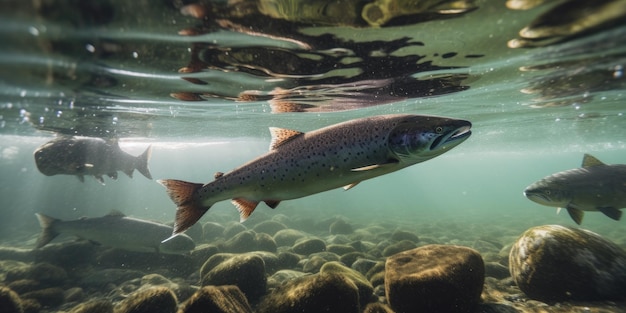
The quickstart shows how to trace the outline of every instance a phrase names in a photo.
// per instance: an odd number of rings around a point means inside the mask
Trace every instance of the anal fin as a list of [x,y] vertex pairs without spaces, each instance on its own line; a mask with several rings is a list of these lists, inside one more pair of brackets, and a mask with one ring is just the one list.
[[620,220],[622,213],[620,210],[613,207],[599,207],[598,210],[610,218],[616,220]]
[[274,209],[279,205],[281,201],[279,200],[264,200],[265,204],[271,208]]
[[342,188],[346,191],[354,187],[360,183],[360,181],[358,181],[347,185]]
[[571,207],[567,206],[569,207],[566,207],[567,211],[572,219],[579,225],[581,224],[584,214],[584,213],[582,210]]
[[231,200],[232,204],[236,207],[240,214],[240,222],[243,222],[248,219],[257,206],[259,202],[249,200],[242,198],[236,198]]

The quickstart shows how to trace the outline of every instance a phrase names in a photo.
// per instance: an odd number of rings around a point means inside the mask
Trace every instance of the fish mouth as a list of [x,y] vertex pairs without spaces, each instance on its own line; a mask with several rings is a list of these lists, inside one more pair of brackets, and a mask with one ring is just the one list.
[[433,141],[429,150],[448,149],[453,148],[467,139],[471,136],[471,123],[467,122],[467,124],[459,127],[451,131],[444,135],[438,137]]

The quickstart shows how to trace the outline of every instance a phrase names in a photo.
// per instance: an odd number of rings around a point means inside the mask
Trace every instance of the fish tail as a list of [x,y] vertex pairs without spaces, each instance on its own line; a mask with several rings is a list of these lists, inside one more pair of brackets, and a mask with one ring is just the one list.
[[196,196],[196,193],[204,184],[192,183],[179,180],[166,179],[156,181],[165,187],[170,198],[177,205],[176,218],[172,237],[165,240],[173,238],[176,235],[185,231],[198,221],[210,207],[203,206]]
[[151,156],[152,148],[152,146],[149,146],[141,155],[137,157],[137,161],[136,168],[142,175],[149,179],[152,179],[152,176],[149,170],[148,166],[148,162]]
[[42,231],[38,239],[36,244],[36,248],[40,248],[44,246],[54,239],[54,238],[60,234],[54,230],[54,224],[60,220],[45,215],[43,214],[35,213],[36,216],[42,229]]

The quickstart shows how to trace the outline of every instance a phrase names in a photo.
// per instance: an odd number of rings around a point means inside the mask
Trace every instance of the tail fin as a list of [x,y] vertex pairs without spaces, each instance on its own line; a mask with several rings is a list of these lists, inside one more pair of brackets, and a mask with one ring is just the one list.
[[149,179],[152,179],[152,176],[149,170],[148,166],[148,162],[151,156],[151,152],[152,148],[150,145],[141,155],[137,157],[137,161],[136,168],[142,175]]
[[36,248],[40,248],[44,246],[54,239],[54,238],[60,234],[54,230],[54,224],[60,220],[42,214],[36,213],[35,214],[42,229],[40,236],[37,241]]
[[177,206],[176,216],[173,233],[173,236],[165,240],[170,239],[176,235],[185,231],[198,221],[206,212],[210,207],[204,207],[200,201],[196,196],[196,192],[204,185],[202,184],[192,183],[184,181],[169,179],[164,180],[158,180],[157,182],[166,187],[168,195]]

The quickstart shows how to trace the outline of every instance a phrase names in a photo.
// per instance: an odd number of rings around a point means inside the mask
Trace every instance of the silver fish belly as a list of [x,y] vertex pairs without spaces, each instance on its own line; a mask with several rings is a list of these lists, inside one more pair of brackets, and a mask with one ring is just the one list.
[[272,139],[269,152],[225,174],[217,175],[214,181],[204,185],[169,179],[157,181],[166,187],[169,196],[177,206],[174,236],[192,226],[215,202],[230,199],[240,212],[241,221],[247,219],[261,201],[274,208],[283,200],[294,199],[341,187],[349,189],[362,181],[396,171],[411,165],[422,162],[442,154],[470,137],[471,122],[444,117],[398,114],[378,116],[352,120],[305,133],[288,129],[270,128]]

